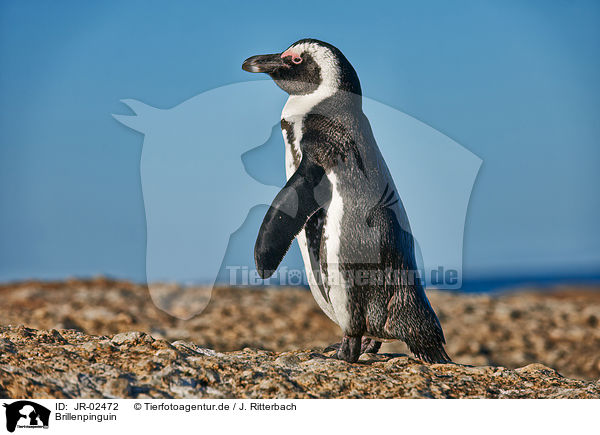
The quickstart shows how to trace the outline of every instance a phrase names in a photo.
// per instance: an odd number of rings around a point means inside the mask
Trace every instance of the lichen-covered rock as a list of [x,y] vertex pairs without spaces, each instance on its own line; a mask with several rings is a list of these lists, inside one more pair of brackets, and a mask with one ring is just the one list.
[[7,398],[331,398],[600,398],[600,383],[564,378],[555,370],[540,364],[532,364],[515,370],[488,366],[476,367],[453,364],[425,364],[406,355],[392,354],[371,355],[352,365],[335,359],[320,349],[278,353],[247,348],[240,351],[219,353],[184,341],[170,342],[135,331],[111,336],[93,336],[72,330],[49,331],[17,326],[0,327],[0,342],[8,351],[0,353],[0,397]]

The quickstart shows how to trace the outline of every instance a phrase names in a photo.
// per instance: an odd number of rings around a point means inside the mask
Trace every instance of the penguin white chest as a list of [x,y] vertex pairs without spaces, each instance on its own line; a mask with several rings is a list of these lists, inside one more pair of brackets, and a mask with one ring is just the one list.
[[[299,166],[302,155],[300,144],[302,136],[302,124],[303,116],[298,116],[288,115],[288,118],[282,116],[281,124],[285,147],[285,154],[286,176],[288,180],[292,176]],[[329,318],[338,323],[337,319],[330,301],[325,299],[319,286],[322,280],[321,278],[322,274],[319,265],[319,270],[313,270],[313,268],[305,230],[301,230],[297,236],[297,239],[305,267],[307,278],[311,292],[317,303]]]
[[323,230],[323,237],[326,256],[321,261],[325,263],[326,273],[323,273],[323,280],[331,302],[331,308],[336,319],[336,323],[345,331],[350,325],[351,316],[348,307],[348,303],[347,284],[343,273],[341,269],[340,248],[342,237],[342,220],[344,213],[344,202],[342,197],[339,193],[337,177],[333,171],[330,171],[326,174],[332,186],[332,195],[331,200],[327,208],[326,218]]

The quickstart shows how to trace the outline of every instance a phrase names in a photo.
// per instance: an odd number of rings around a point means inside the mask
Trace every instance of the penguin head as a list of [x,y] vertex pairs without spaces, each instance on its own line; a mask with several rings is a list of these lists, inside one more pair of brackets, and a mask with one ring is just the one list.
[[290,95],[306,95],[311,94],[324,87],[336,90],[340,90],[358,95],[361,95],[360,83],[355,70],[339,49],[330,44],[314,39],[303,39],[296,42],[281,53],[253,56],[245,60],[242,67],[245,71],[256,73],[268,73],[278,86]]

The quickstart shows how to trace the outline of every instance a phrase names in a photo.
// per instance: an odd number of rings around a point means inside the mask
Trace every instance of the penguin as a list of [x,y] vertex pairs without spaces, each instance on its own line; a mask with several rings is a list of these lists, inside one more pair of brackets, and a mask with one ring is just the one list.
[[328,43],[314,39],[301,39],[280,53],[252,56],[243,62],[242,69],[248,72],[268,74],[289,96],[281,114],[281,128],[286,148],[285,157],[287,183],[275,197],[262,222],[254,248],[256,267],[261,278],[266,279],[274,273],[294,239],[298,240],[311,291],[318,305],[342,330],[342,341],[330,348],[336,349],[335,358],[355,363],[362,353],[377,353],[383,341],[403,340],[416,357],[428,362],[443,363],[451,361],[444,348],[445,340],[441,325],[427,298],[417,272],[414,241],[406,212],[385,162],[378,148],[369,122],[362,109],[362,90],[356,71],[340,50]]

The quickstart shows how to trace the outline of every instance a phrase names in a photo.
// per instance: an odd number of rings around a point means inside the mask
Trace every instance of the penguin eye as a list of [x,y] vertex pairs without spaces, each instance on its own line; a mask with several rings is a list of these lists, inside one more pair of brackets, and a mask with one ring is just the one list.
[[296,64],[300,64],[302,62],[302,58],[300,57],[293,57],[292,60],[293,63]]

